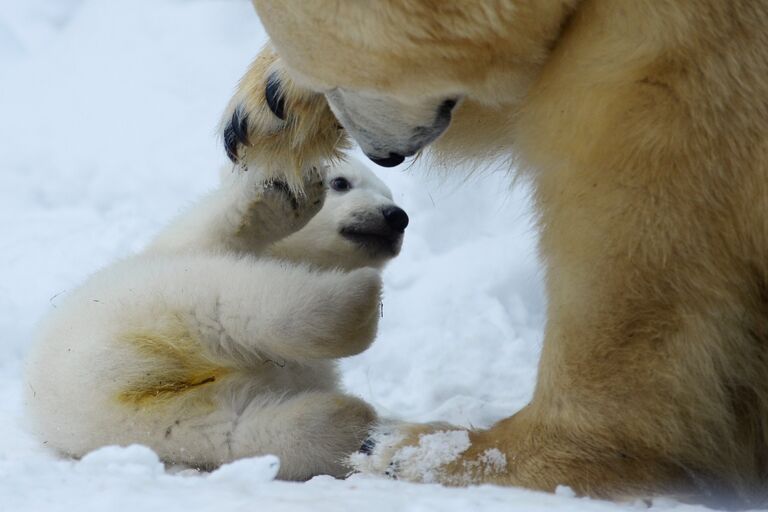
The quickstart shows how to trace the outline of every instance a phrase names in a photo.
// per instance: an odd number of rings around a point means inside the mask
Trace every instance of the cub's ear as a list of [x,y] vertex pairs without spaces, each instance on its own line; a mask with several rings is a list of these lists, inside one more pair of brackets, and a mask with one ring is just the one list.
[[314,167],[321,167],[341,158],[343,149],[347,148],[348,139],[340,128],[323,95],[298,86],[291,80],[281,61],[268,45],[261,51],[240,82],[221,123],[221,131],[224,149],[228,158],[245,169],[256,166],[269,177],[287,182],[292,189],[301,190],[303,173]]

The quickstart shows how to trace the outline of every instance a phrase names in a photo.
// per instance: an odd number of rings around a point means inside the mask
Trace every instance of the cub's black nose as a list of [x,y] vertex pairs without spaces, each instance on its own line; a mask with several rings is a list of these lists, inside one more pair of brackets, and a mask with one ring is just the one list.
[[384,157],[382,158],[369,156],[369,159],[376,164],[383,167],[392,167],[396,166],[400,164],[404,161],[405,157],[397,153],[389,153],[389,157]]
[[409,224],[409,218],[404,210],[396,206],[390,206],[383,209],[382,212],[388,226],[396,232],[402,233]]

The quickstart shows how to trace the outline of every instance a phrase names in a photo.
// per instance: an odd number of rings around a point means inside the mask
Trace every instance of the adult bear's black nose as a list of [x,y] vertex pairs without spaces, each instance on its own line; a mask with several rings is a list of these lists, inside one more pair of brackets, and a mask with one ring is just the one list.
[[390,206],[383,209],[382,212],[388,226],[396,232],[403,233],[409,222],[409,218],[404,210],[396,206]]
[[396,166],[400,164],[404,161],[405,157],[397,153],[389,153],[389,157],[373,157],[368,155],[371,160],[376,164],[383,167],[392,167]]

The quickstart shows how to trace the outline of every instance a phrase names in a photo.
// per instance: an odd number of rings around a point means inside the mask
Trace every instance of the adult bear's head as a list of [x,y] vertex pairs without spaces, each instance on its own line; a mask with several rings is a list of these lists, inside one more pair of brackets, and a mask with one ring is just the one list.
[[478,103],[492,108],[515,103],[526,90],[549,52],[575,0],[487,0],[460,2],[437,0],[253,0],[260,18],[291,76],[299,85],[324,94],[338,119],[373,161],[384,166],[395,166],[438,138],[449,126],[454,109],[464,100]]

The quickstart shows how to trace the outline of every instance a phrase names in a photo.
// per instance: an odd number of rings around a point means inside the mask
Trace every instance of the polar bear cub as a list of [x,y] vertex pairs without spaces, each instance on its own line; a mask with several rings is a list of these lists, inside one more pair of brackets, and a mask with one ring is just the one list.
[[359,353],[371,344],[377,328],[381,285],[379,269],[399,252],[408,216],[394,204],[389,189],[361,164],[353,161],[328,170],[324,178],[315,170],[304,177],[304,194],[294,194],[284,183],[268,180],[256,169],[232,171],[217,189],[171,223],[145,251],[99,271],[65,299],[42,325],[40,338],[28,358],[26,403],[34,432],[49,446],[75,458],[103,445],[139,443],[152,447],[164,461],[208,469],[238,458],[269,453],[281,457],[280,479],[306,479],[317,474],[344,475],[344,458],[359,448],[376,417],[372,408],[359,399],[341,393],[334,359]]

